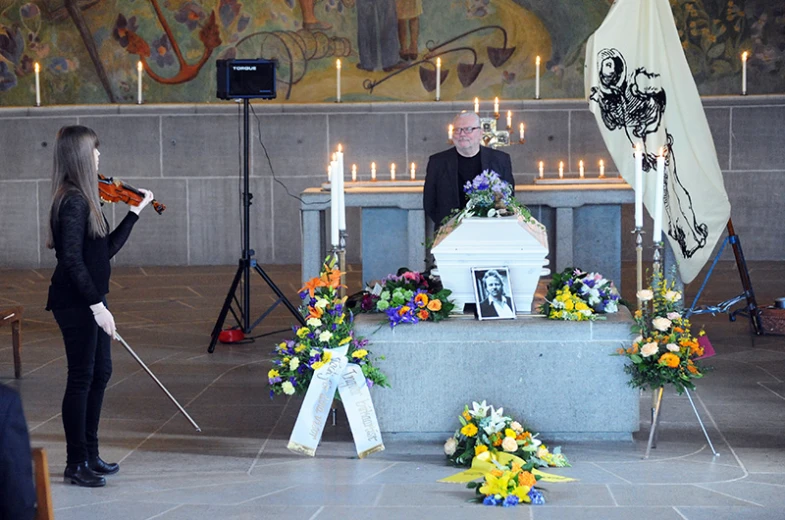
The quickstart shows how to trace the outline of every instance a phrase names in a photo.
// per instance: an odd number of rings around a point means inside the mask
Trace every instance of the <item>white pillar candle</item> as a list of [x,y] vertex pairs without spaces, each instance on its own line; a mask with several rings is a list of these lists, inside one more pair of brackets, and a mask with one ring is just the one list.
[[540,56],[536,56],[536,65],[535,88],[535,99],[540,99],[540,68],[541,60]]
[[137,82],[137,104],[143,104],[142,83],[142,75],[143,65],[141,61],[137,61],[137,77],[138,75]]
[[507,114],[507,127],[508,131],[511,131],[512,129],[512,115],[511,111],[508,111]]
[[357,180],[357,166],[356,164],[352,164],[351,170],[352,180],[354,182],[358,181]]
[[525,127],[523,123],[520,123],[519,128],[519,134],[520,140],[522,143],[525,139],[525,135],[524,133]]
[[604,178],[605,176],[605,167],[604,160],[600,160],[599,163],[599,176],[600,178]]
[[416,163],[412,162],[410,168],[410,178],[413,182],[416,179],[415,164]]
[[581,160],[579,162],[579,175],[581,179],[584,179],[584,175],[585,171],[584,166],[584,162],[585,161]]
[[34,64],[35,78],[35,97],[36,101],[35,102],[36,106],[41,106],[40,83],[40,66],[37,62]]
[[559,171],[558,169],[560,179],[563,179],[564,173],[564,165],[563,161],[560,161],[559,164]]
[[342,151],[342,147],[339,143],[338,147],[338,151],[336,154],[336,178],[338,186],[339,200],[339,230],[346,230],[345,201],[344,183],[345,178],[344,161],[344,155]]
[[454,127],[451,123],[448,127],[448,140],[451,144],[453,137]]
[[436,62],[436,91],[435,100],[438,101],[440,100],[440,94],[441,72],[441,58],[439,57]]
[[371,179],[372,181],[376,181],[376,164],[377,163],[373,162],[371,164]]
[[330,162],[331,180],[331,244],[335,249],[339,244],[339,210],[340,198],[338,189],[337,174],[336,167],[337,163],[334,160]]
[[747,95],[747,66],[748,52],[744,51],[741,56],[742,60],[742,95]]
[[391,181],[395,181],[396,179],[396,167],[395,163],[391,163],[390,170],[390,177]]
[[479,114],[479,98],[477,97],[475,97],[474,102],[474,112],[478,114]]
[[653,241],[656,243],[662,241],[662,225],[664,198],[664,176],[665,162],[664,151],[662,148],[657,158],[657,168],[654,207],[653,221],[654,219],[653,230]]
[[634,187],[635,193],[635,224],[636,228],[643,228],[643,172],[642,168],[643,152],[640,144],[636,144],[634,155],[635,159],[635,175],[634,179],[635,183]]
[[539,163],[539,178],[542,179],[544,178],[544,163],[545,162],[541,161]]
[[337,58],[336,63],[336,102],[341,103],[341,60]]

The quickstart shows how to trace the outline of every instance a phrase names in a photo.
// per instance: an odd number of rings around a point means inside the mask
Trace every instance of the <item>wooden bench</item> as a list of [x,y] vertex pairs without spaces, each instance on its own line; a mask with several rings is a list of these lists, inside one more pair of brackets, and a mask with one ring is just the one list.
[[21,356],[22,324],[23,306],[19,306],[2,309],[0,309],[0,327],[7,325],[11,325],[14,363],[14,372],[17,379],[21,377]]

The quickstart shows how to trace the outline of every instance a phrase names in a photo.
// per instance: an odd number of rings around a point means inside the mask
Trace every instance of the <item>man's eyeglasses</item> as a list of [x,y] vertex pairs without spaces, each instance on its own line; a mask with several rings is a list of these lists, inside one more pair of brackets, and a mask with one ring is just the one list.
[[455,128],[454,131],[457,134],[469,134],[476,130],[480,128],[479,126],[474,126],[476,127],[463,127]]

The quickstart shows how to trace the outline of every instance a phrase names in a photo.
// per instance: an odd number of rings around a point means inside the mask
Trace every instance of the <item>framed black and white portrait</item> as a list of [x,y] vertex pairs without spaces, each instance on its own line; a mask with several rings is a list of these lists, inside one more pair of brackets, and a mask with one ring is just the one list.
[[472,268],[472,275],[474,282],[475,298],[477,314],[480,320],[497,319],[515,319],[516,313],[510,284],[509,269],[505,267],[494,267]]

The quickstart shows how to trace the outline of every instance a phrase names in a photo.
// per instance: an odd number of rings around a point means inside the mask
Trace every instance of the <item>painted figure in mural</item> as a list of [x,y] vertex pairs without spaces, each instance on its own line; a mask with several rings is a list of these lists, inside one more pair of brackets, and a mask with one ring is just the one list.
[[480,119],[478,115],[472,112],[462,112],[453,119],[453,139],[454,147],[429,157],[423,192],[423,206],[426,214],[438,228],[447,216],[455,209],[463,209],[466,205],[466,198],[462,187],[485,170],[493,170],[514,188],[514,179],[512,175],[511,158],[507,153],[479,145],[482,138]]
[[320,21],[316,18],[314,8],[315,0],[299,0],[303,18],[302,20],[304,29],[312,31],[321,30],[328,30],[332,28],[330,24]]
[[[610,130],[623,130],[631,145],[635,144],[633,136],[641,140],[644,148],[644,171],[654,171],[656,164],[656,152],[649,152],[646,146],[646,137],[657,132],[662,122],[666,107],[666,93],[656,82],[660,74],[647,72],[645,68],[638,68],[628,76],[626,62],[621,52],[616,49],[602,49],[598,56],[600,64],[599,77],[599,86],[591,88],[590,101],[598,103],[604,124]],[[667,167],[665,171],[664,204],[669,223],[668,235],[678,242],[682,255],[686,258],[690,258],[707,243],[708,225],[697,221],[691,196],[679,178],[673,146],[673,136],[665,129],[667,152]]]
[[106,306],[106,295],[109,291],[110,261],[125,243],[139,217],[141,210],[153,200],[153,193],[143,189],[144,199],[138,206],[133,206],[114,231],[110,232],[108,223],[101,209],[98,186],[98,138],[92,130],[83,126],[67,126],[60,129],[55,142],[52,182],[52,200],[49,215],[49,235],[47,246],[55,250],[57,262],[51,281],[46,309],[51,310],[63,336],[68,367],[67,380],[62,406],[62,415],[67,447],[67,463],[64,475],[66,482],[87,487],[100,487],[107,484],[103,476],[119,472],[119,464],[104,462],[99,455],[97,434],[104,392],[112,371],[110,348],[115,329],[114,318]]
[[358,36],[357,44],[360,60],[357,66],[360,70],[373,71],[377,69],[379,58],[381,58],[381,65],[384,72],[388,72],[406,66],[399,58],[399,43],[396,28],[397,18],[395,0],[357,0],[356,5],[357,14]]
[[[423,13],[422,0],[396,0],[396,9],[398,20],[398,33],[400,48],[399,54],[402,59],[414,61],[418,56],[419,18]],[[406,45],[407,41],[407,28],[409,38],[408,45]]]

